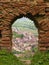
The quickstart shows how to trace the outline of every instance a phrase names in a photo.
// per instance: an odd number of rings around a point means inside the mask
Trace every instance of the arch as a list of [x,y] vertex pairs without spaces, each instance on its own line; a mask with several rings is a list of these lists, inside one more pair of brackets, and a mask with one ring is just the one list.
[[39,28],[39,26],[38,22],[31,13],[27,13],[26,15],[22,14],[21,14],[18,16],[17,16],[12,20],[11,25],[18,19],[24,17],[28,18],[33,21],[36,21],[34,23],[37,28]]
[[[2,36],[2,41],[0,45],[2,48],[5,48],[10,50],[12,47],[12,31],[11,26],[15,20],[19,18],[20,17],[25,16],[31,18],[33,21],[34,19],[34,22],[37,28],[38,28],[39,38],[39,50],[49,50],[49,13],[48,15],[49,11],[47,8],[49,7],[48,3],[43,1],[44,0],[38,1],[40,0],[30,1],[31,0],[25,1],[27,0],[23,1],[21,0],[19,1],[10,1],[6,2],[8,1],[2,2],[0,0],[0,21],[1,21],[0,25],[1,23],[0,30],[2,30],[2,34],[1,32]],[[46,11],[46,9],[47,9],[47,10]],[[48,35],[47,36],[47,34],[48,34]]]

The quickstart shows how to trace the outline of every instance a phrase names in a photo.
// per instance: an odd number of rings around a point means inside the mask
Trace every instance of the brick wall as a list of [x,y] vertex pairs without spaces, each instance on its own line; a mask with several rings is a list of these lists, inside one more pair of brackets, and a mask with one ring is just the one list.
[[21,0],[16,1],[18,0],[0,0],[0,29],[1,33],[0,34],[1,35],[0,38],[0,47],[1,49],[5,48],[9,50],[13,49],[12,48],[12,30],[11,27],[13,22],[14,24],[14,20],[18,18],[19,16],[20,18],[22,13],[24,17],[25,16],[30,16],[26,14],[28,14],[28,13],[32,15],[30,18],[31,19],[36,20],[34,22],[39,24],[35,24],[39,27],[36,28],[38,28],[39,38],[39,50],[49,50],[49,2],[47,3],[48,2],[44,2],[44,0],[33,0],[35,1],[31,0],[23,0],[25,1]]

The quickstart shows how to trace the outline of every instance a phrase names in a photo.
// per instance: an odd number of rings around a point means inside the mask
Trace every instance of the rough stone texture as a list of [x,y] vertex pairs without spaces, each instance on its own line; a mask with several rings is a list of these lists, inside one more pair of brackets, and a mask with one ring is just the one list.
[[21,17],[25,16],[33,20],[38,29],[39,37],[39,50],[49,50],[49,4],[48,0],[0,0],[0,47],[1,49],[6,48],[6,49],[11,50],[12,48],[12,28],[11,28],[13,23],[14,23],[15,20]]

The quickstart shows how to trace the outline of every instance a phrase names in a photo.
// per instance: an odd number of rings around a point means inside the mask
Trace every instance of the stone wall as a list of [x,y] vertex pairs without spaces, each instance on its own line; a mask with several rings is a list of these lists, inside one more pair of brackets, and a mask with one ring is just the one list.
[[12,27],[11,29],[13,22],[14,24],[14,21],[20,17],[25,16],[29,17],[31,19],[35,22],[38,29],[39,37],[39,50],[49,50],[49,2],[45,2],[44,0],[23,0],[25,1],[21,0],[0,0],[0,32],[1,30],[0,35],[0,47],[1,49],[5,48],[9,50],[13,49],[12,48]]

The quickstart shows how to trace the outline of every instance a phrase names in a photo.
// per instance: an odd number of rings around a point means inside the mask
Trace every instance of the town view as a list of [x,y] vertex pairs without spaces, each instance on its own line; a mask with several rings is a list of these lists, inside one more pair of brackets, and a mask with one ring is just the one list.
[[12,46],[13,53],[22,61],[28,64],[30,64],[30,62],[31,58],[38,49],[38,31],[34,23],[35,22],[29,19],[30,18],[23,17],[18,19],[17,19],[12,26],[12,30],[13,34],[12,43],[13,43]]

